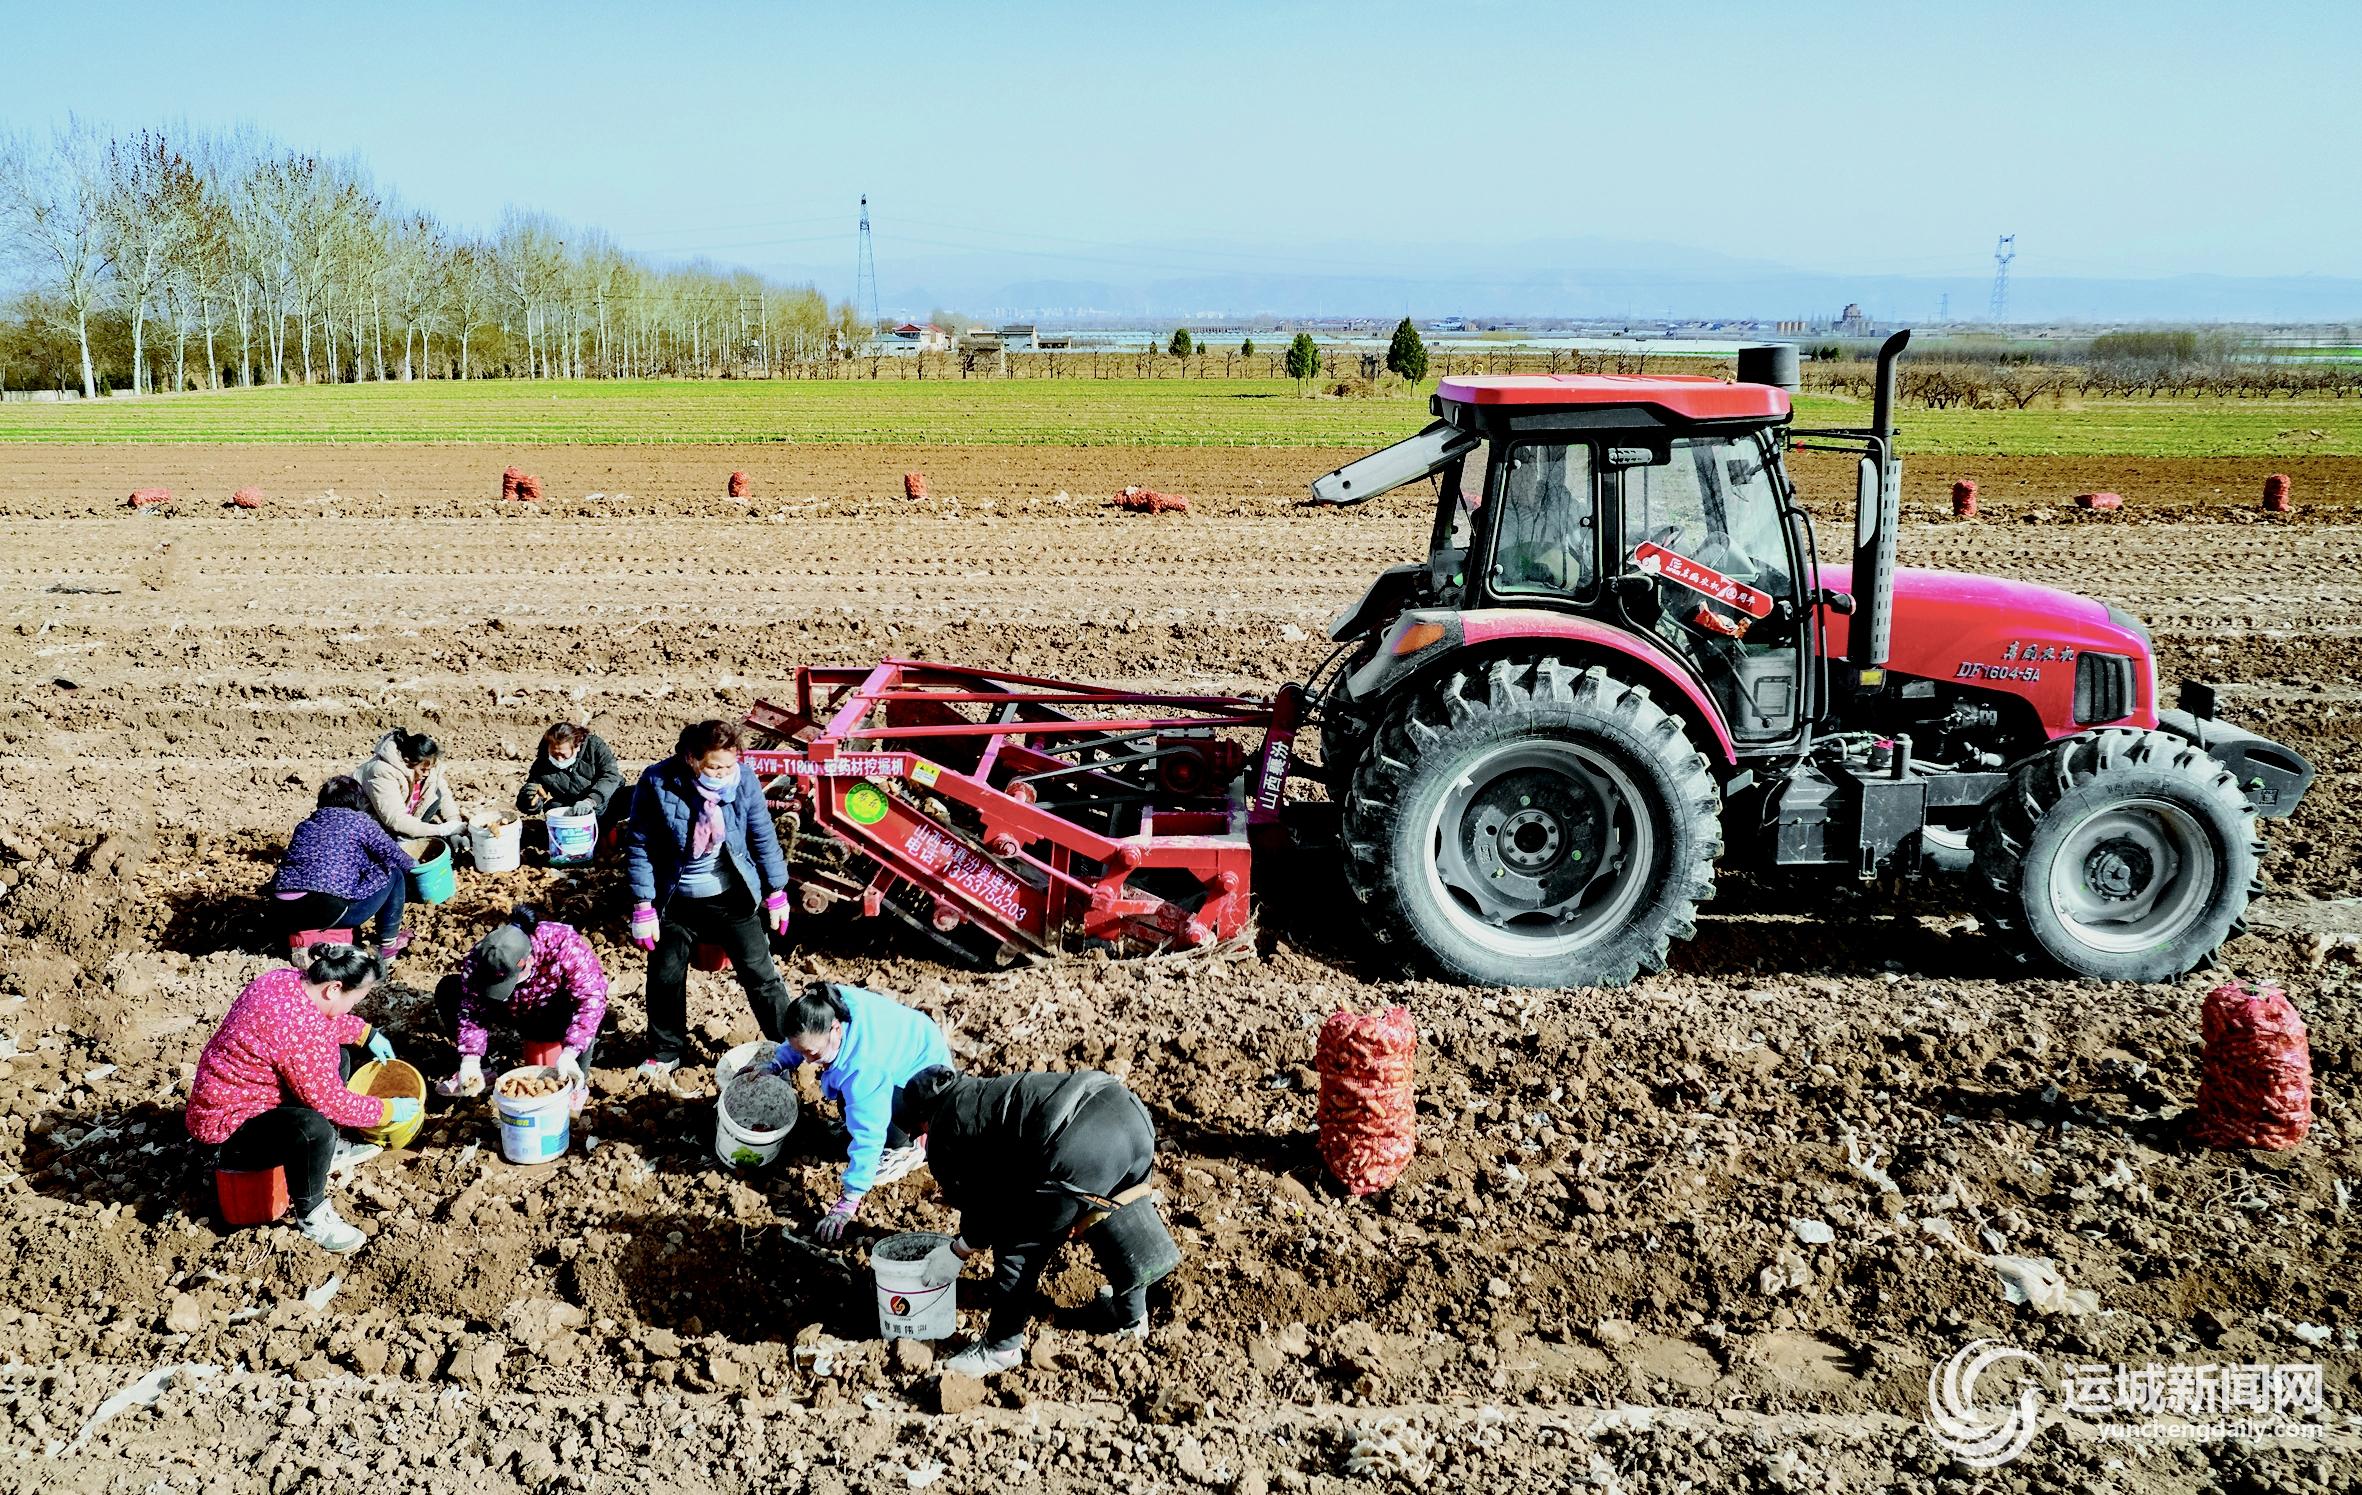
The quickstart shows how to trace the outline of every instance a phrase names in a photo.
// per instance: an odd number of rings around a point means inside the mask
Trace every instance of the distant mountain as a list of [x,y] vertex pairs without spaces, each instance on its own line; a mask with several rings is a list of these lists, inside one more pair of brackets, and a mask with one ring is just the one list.
[[[1680,245],[1594,238],[1475,247],[1357,242],[1258,251],[1230,243],[1174,243],[1102,248],[1074,256],[982,250],[904,257],[882,236],[878,246],[880,287],[887,311],[916,315],[941,305],[983,316],[1048,318],[1094,315],[1162,321],[1231,316],[1438,316],[1621,319],[1827,319],[1854,302],[1876,321],[1931,320],[1947,305],[1954,320],[1980,320],[1987,310],[1991,281],[1985,272],[1955,276],[1849,274],[1792,267],[1769,259]],[[2362,279],[2298,276],[2059,277],[2026,273],[2010,279],[2008,315],[2013,322],[2223,321],[2308,323],[2362,321]]]

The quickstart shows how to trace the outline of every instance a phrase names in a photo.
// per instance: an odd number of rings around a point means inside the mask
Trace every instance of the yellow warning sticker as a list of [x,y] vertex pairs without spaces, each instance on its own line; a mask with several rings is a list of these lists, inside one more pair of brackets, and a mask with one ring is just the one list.
[[940,773],[939,766],[923,760],[916,760],[910,772],[911,781],[925,787],[932,787],[937,783]]

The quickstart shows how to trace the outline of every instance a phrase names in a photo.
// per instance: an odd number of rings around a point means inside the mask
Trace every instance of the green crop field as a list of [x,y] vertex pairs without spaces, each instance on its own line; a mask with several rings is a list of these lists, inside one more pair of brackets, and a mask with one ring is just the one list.
[[[758,443],[1185,446],[1376,446],[1417,428],[1425,416],[1425,394],[1343,398],[1301,393],[1289,380],[1081,379],[1043,380],[628,381],[427,383],[269,389],[83,402],[0,403],[0,444],[727,444]],[[2207,456],[2362,455],[2362,401],[2205,399],[2038,403],[2028,410],[1902,410],[1905,451],[1927,454]],[[1799,423],[1845,425],[1866,419],[1862,403],[1809,394],[1799,401]]]

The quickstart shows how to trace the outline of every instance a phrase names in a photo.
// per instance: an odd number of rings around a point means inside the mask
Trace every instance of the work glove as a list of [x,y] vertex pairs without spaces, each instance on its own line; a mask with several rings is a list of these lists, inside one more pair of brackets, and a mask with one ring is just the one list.
[[430,826],[430,834],[437,838],[448,839],[462,834],[466,829],[465,822],[460,820],[447,820]]
[[764,902],[768,924],[774,934],[783,935],[787,932],[790,921],[788,894],[784,889],[769,893]]
[[850,1226],[861,1204],[862,1195],[844,1195],[817,1224],[814,1232],[817,1239],[825,1244],[834,1245],[841,1240]]
[[594,815],[599,812],[596,800],[586,799],[564,807],[563,813],[574,816]]
[[553,1066],[558,1079],[569,1084],[580,1082],[584,1077],[579,1057],[576,1051],[569,1047],[561,1050]]
[[383,1100],[384,1112],[382,1125],[389,1126],[403,1125],[418,1117],[421,1109],[421,1102],[413,1097],[394,1097]]
[[457,1073],[437,1085],[438,1092],[447,1097],[470,1097],[480,1094],[484,1087],[480,1058],[473,1055],[462,1055]]
[[645,952],[653,952],[658,942],[659,924],[658,917],[652,906],[643,904],[633,910],[630,922],[630,938],[632,943]]
[[373,1059],[382,1062],[392,1062],[396,1057],[396,1051],[390,1040],[380,1028],[372,1027],[365,1041],[365,1047]]

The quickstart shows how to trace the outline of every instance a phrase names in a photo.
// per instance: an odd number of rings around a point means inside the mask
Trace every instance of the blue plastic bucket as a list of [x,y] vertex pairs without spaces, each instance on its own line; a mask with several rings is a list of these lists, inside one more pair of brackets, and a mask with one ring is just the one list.
[[443,903],[451,898],[455,891],[455,875],[447,844],[437,839],[429,848],[425,858],[409,871],[411,900],[431,905]]

